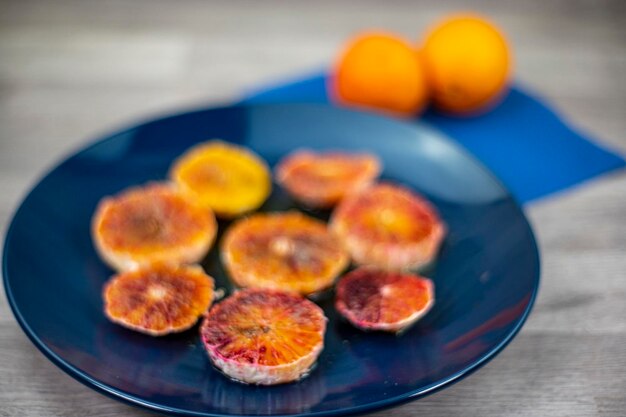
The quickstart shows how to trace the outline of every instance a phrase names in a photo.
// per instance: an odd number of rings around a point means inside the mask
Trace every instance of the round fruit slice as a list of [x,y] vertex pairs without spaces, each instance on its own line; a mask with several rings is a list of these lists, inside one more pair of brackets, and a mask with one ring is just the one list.
[[243,382],[262,385],[271,385],[295,381],[304,376],[316,360],[323,348],[323,342],[326,325],[326,319],[321,308],[310,301],[294,293],[265,289],[245,289],[237,292],[232,296],[213,307],[205,319],[200,330],[202,340],[210,358],[215,366],[230,377]]
[[336,309],[356,327],[367,330],[379,330],[395,332],[405,329],[427,313],[434,304],[434,287],[431,280],[411,274],[377,270],[368,268],[359,268],[345,275],[339,282],[336,289]]
[[211,209],[220,217],[231,218],[258,208],[267,198],[271,191],[271,177],[269,169],[264,161],[257,155],[248,149],[218,140],[213,140],[193,147],[174,162],[170,173],[171,177],[184,191],[188,193],[203,206]]
[[339,204],[331,218],[330,228],[341,238],[356,264],[374,266],[385,269],[415,269],[427,264],[434,259],[445,233],[445,227],[439,218],[435,210],[427,201],[408,189],[394,185],[382,183],[369,187],[347,197]]
[[257,214],[237,222],[228,229],[222,241],[222,260],[231,277],[236,284],[242,287],[258,287],[279,289],[292,291],[307,295],[320,291],[332,285],[333,281],[345,268],[349,261],[349,256],[343,249],[338,239],[330,233],[324,223],[296,211],[289,212]]
[[200,266],[177,266],[162,264],[155,264],[136,270],[122,273],[115,276],[105,284],[103,294],[106,316],[112,321],[134,330],[155,336],[182,331],[194,325],[202,314],[207,311],[213,299],[214,280],[204,272]]
[[96,248],[103,259],[112,267],[118,270],[129,270],[155,262],[184,263],[194,263],[199,261],[206,255],[214,240],[217,229],[215,218],[211,211],[198,206],[171,185],[154,183],[143,187],[132,188],[122,192],[116,196],[104,198],[99,204],[93,219],[92,234]]
[[349,192],[358,190],[371,184],[379,176],[381,169],[381,164],[376,156],[369,154],[351,154],[336,152],[319,154],[308,151],[298,151],[284,158],[277,166],[275,172],[277,182],[286,189],[296,199],[307,205],[323,208],[331,207],[337,203]]

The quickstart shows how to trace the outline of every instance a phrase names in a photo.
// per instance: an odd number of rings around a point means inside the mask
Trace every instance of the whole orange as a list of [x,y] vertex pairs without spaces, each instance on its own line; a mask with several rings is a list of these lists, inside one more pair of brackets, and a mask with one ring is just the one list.
[[395,35],[379,32],[368,32],[356,37],[349,42],[338,58],[329,85],[333,98],[340,103],[360,107],[379,109],[401,115],[414,115],[423,108],[428,98],[426,81],[418,53],[407,41]]
[[512,63],[509,46],[501,31],[485,19],[475,15],[457,15],[446,19],[434,27],[426,37],[422,50],[424,67],[435,106],[445,111],[459,114],[476,113],[493,105],[507,92]]

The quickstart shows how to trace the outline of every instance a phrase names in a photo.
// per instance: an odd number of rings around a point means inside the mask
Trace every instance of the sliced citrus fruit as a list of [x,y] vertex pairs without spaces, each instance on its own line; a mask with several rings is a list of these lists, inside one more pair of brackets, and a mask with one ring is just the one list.
[[371,265],[386,269],[411,269],[418,268],[432,261],[445,234],[445,227],[439,218],[434,208],[427,201],[410,190],[403,187],[384,183],[372,186],[346,197],[338,206],[331,217],[330,229],[340,237],[356,263],[362,265]]
[[320,291],[332,285],[333,281],[345,268],[349,261],[349,257],[336,237],[329,232],[325,223],[295,211],[288,212],[256,214],[235,223],[226,232],[221,245],[222,249],[221,253],[223,262],[234,282],[241,287],[260,287],[287,290],[306,295]]
[[213,299],[214,280],[204,272],[200,266],[177,266],[166,264],[154,264],[139,269],[118,274],[105,284],[103,294],[105,305],[105,314],[112,321],[134,330],[155,336],[182,331],[194,325],[202,314],[207,311]]
[[276,167],[275,174],[278,183],[287,189],[292,196],[305,204],[315,207],[325,208],[333,206],[341,200],[347,192],[360,189],[371,184],[380,173],[381,169],[381,163],[375,155],[363,153],[359,154],[351,154],[338,152],[316,153],[309,151],[297,151],[283,159]]
[[271,385],[295,381],[304,376],[316,360],[323,348],[326,319],[322,310],[312,302],[294,293],[267,289],[246,289],[237,292],[212,308],[201,326],[201,337],[210,358],[215,366],[230,377],[243,382],[262,385]]
[[249,149],[219,140],[213,140],[193,147],[175,161],[170,172],[170,176],[184,191],[188,193],[202,205],[213,210],[220,217],[231,218],[258,208],[267,198],[271,191],[271,177],[269,169],[264,161]]
[[106,197],[99,204],[92,222],[92,234],[96,248],[101,256],[109,265],[118,270],[128,270],[154,262],[195,263],[204,257],[213,243],[218,228],[213,213],[197,205],[172,186],[165,184],[153,183],[146,186],[128,189],[113,197]]
[[434,286],[431,280],[413,274],[385,271],[362,267],[347,274],[339,281],[336,290],[336,300],[335,304],[338,311],[356,327],[367,330],[379,330],[395,332],[405,329],[427,313],[434,304]]

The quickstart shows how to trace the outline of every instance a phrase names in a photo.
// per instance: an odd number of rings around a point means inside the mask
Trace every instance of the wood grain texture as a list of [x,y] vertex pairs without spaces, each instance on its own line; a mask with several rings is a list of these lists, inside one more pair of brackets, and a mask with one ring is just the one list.
[[[29,187],[54,163],[87,140],[130,123],[168,110],[228,101],[259,85],[328,65],[342,40],[361,28],[383,27],[416,39],[432,19],[467,6],[463,1],[262,2],[148,1],[0,1],[0,234],[5,232],[10,216]],[[542,256],[542,285],[536,308],[521,333],[502,354],[469,378],[427,398],[395,408],[395,416],[626,416],[626,203],[626,177],[623,172],[608,175],[528,206],[526,211],[537,234]],[[474,8],[490,15],[505,29],[516,49],[516,80],[547,98],[570,123],[626,154],[626,3],[622,1],[486,1],[472,2]],[[0,297],[0,416],[144,416],[153,415],[106,398],[70,378],[41,355],[17,326],[4,297]]]

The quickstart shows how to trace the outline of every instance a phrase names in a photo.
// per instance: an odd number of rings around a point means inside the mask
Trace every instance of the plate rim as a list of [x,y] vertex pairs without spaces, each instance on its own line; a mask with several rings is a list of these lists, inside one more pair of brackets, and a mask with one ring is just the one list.
[[10,217],[9,225],[5,233],[2,252],[2,269],[4,292],[11,310],[21,329],[40,352],[55,365],[77,381],[99,393],[126,404],[149,411],[166,413],[177,416],[206,417],[263,416],[256,414],[230,414],[207,412],[199,412],[166,406],[146,400],[100,382],[50,350],[31,328],[22,315],[12,293],[8,275],[8,243],[14,232],[15,219],[22,209],[24,204],[41,185],[45,179],[63,167],[70,159],[80,155],[126,132],[143,127],[152,123],[198,113],[238,108],[285,107],[297,107],[330,108],[336,111],[352,113],[399,123],[415,129],[415,123],[421,128],[434,132],[439,140],[443,140],[460,152],[496,183],[503,192],[505,200],[509,200],[529,232],[530,242],[532,246],[532,257],[536,260],[533,272],[533,289],[525,309],[520,315],[515,326],[499,343],[473,363],[442,380],[416,390],[375,402],[339,409],[312,412],[266,415],[271,417],[324,416],[345,416],[385,409],[400,405],[429,395],[455,384],[481,368],[501,352],[519,333],[532,311],[539,291],[541,279],[541,259],[537,242],[533,229],[520,204],[500,179],[481,161],[460,144],[432,125],[422,120],[403,120],[365,111],[338,107],[328,104],[293,102],[251,104],[241,103],[218,106],[197,107],[141,118],[138,122],[126,124],[119,128],[77,145],[51,164],[28,187]]

